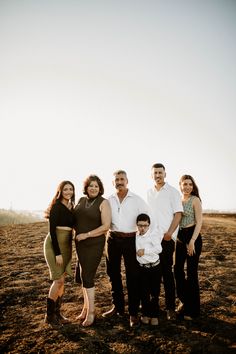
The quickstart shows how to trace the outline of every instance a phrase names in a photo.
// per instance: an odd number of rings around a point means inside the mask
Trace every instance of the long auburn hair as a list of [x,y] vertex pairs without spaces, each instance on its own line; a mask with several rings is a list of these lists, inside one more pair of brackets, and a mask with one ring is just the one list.
[[75,199],[75,188],[72,182],[71,182],[67,180],[63,180],[58,186],[55,195],[50,203],[48,208],[46,209],[45,214],[45,218],[49,218],[50,212],[53,206],[57,201],[57,200],[61,201],[62,197],[62,192],[65,185],[68,184],[72,186],[73,190],[73,194],[71,198],[72,209],[73,207],[74,209]]
[[191,193],[191,195],[198,197],[200,200],[201,201],[200,195],[199,194],[199,190],[197,185],[193,177],[190,175],[184,174],[186,175],[184,175],[180,178],[179,185],[181,185],[181,184],[184,180],[189,179],[191,180],[193,185],[193,189]]

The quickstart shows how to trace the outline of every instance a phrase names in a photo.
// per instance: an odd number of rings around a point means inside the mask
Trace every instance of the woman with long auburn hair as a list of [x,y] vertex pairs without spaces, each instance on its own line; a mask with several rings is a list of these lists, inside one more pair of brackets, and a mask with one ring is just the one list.
[[62,181],[57,188],[56,193],[45,213],[45,217],[49,219],[49,232],[44,242],[44,254],[49,270],[50,278],[53,282],[50,288],[47,300],[47,312],[45,316],[45,323],[55,324],[64,323],[68,321],[60,312],[62,297],[64,290],[65,275],[68,274],[72,276],[71,264],[72,254],[72,231],[74,224],[74,214],[73,214],[75,195],[75,189],[73,184],[69,181]]
[[[193,177],[189,175],[183,175],[180,180],[179,184],[182,195],[182,200],[184,212],[180,222],[176,245],[174,270],[176,282],[177,296],[179,300],[179,305],[177,309],[177,313],[184,315],[184,319],[189,320],[196,318],[200,315],[200,295],[198,275],[198,268],[199,260],[202,248],[202,238],[200,232],[202,224],[202,210],[201,201],[197,185]],[[186,261],[187,265],[187,275],[186,277],[184,267]]]

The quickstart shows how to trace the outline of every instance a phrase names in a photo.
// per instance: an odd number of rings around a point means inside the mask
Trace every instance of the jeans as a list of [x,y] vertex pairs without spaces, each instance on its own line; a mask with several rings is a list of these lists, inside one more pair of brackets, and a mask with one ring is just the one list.
[[[175,260],[175,264],[174,268],[176,283],[177,295],[180,300],[184,305],[184,314],[193,317],[199,316],[200,312],[200,294],[198,276],[198,270],[199,258],[201,253],[202,247],[202,239],[200,233],[195,242],[195,252],[193,256],[188,256],[187,251],[187,246],[192,236],[195,226],[190,227],[179,230],[176,246]],[[186,276],[184,268],[185,262],[187,263]]]
[[121,271],[121,261],[123,256],[124,261],[126,276],[126,280],[128,296],[128,308],[130,316],[136,316],[138,312],[140,299],[138,291],[138,272],[139,266],[136,258],[135,237],[118,237],[111,232],[108,239],[107,244],[107,256],[106,260],[107,266],[107,273],[110,278],[112,289],[112,293],[113,303],[116,308],[118,312],[124,312],[125,305]]

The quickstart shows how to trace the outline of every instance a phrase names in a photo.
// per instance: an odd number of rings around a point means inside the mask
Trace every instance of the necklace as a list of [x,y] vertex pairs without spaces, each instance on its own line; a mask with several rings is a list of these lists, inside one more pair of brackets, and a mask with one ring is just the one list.
[[91,201],[87,198],[86,197],[85,204],[85,208],[90,208],[95,202],[97,198],[96,198]]

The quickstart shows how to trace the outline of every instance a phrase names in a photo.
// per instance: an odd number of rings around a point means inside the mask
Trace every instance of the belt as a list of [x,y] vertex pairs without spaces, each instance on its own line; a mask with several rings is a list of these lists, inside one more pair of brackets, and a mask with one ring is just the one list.
[[188,230],[195,227],[197,225],[195,224],[190,226],[184,227],[180,226],[179,229],[180,230]]
[[125,238],[134,237],[136,236],[136,232],[125,233],[123,232],[115,231],[111,231],[111,234],[116,236],[120,238]]
[[156,266],[160,263],[160,260],[155,261],[157,262],[143,264],[139,263],[140,266],[146,268],[152,268]]

